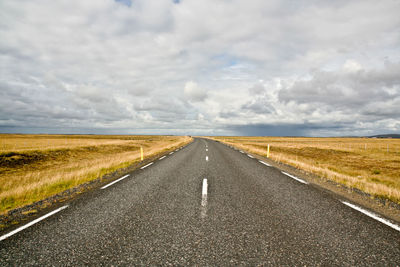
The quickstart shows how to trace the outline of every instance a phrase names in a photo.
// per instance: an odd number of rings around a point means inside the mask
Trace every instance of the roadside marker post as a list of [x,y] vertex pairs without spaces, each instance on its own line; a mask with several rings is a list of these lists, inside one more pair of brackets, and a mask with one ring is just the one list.
[[267,150],[267,158],[269,158],[270,152],[270,146],[268,143]]
[[141,161],[143,161],[143,147],[140,147]]

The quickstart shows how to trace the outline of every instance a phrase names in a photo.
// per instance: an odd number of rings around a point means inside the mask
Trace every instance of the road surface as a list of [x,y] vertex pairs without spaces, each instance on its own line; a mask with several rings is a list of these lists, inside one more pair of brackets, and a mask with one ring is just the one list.
[[226,265],[319,266],[400,266],[400,231],[378,221],[343,203],[342,199],[286,174],[228,146],[207,139],[196,139],[191,144],[123,177],[118,181],[88,193],[78,199],[62,205],[54,213],[25,229],[9,236],[4,236],[0,244],[0,266],[67,266],[86,265],[95,266],[128,265],[203,265],[216,266]]

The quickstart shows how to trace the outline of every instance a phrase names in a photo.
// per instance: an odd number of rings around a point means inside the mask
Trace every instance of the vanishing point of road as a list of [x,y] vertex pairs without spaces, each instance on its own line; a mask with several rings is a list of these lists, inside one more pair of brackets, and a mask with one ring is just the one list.
[[251,156],[214,141],[196,138],[194,142],[179,150],[158,159],[111,183],[60,206],[54,212],[27,225],[23,230],[3,235],[0,244],[0,266],[96,266],[169,265],[234,266],[238,265],[299,266],[400,266],[400,231],[362,213],[340,198],[306,182],[286,174]]

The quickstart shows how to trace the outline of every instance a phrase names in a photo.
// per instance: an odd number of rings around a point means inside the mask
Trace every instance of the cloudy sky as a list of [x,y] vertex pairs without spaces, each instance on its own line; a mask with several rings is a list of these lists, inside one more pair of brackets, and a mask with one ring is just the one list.
[[45,133],[81,133],[241,135],[291,135],[324,136],[362,135],[400,132],[400,0],[323,1],[277,0],[89,0],[0,0],[0,132]]

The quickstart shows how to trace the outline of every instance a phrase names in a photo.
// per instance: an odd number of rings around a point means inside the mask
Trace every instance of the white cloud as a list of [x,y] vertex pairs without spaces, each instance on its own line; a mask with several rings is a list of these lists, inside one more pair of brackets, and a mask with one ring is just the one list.
[[361,64],[354,60],[346,60],[346,61],[343,66],[343,69],[348,72],[357,72],[361,70],[362,68]]
[[399,131],[399,117],[396,107],[399,103],[400,43],[400,2],[387,0],[377,2],[372,0],[340,1],[242,1],[186,0],[181,2],[150,0],[120,1],[105,0],[93,1],[63,0],[58,1],[44,0],[18,1],[6,0],[0,3],[0,126],[28,126],[69,128],[83,125],[87,128],[111,129],[115,128],[134,129],[158,133],[227,133],[242,132],[248,125],[258,125],[260,129],[267,130],[261,125],[295,125],[296,127],[285,126],[286,131],[302,130],[323,133],[341,134],[347,131],[363,132]]
[[188,81],[190,82],[186,82],[184,89],[184,95],[189,101],[196,102],[200,102],[205,100],[207,96],[207,92],[203,89],[198,86],[198,84],[192,81]]

